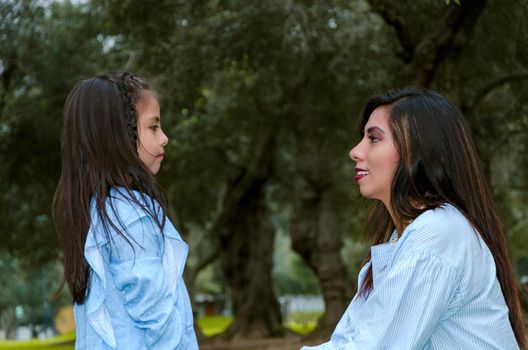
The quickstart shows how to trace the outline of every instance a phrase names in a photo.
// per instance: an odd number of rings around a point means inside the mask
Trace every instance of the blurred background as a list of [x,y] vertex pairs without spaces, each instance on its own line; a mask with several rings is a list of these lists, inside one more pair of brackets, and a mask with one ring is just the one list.
[[0,340],[0,348],[73,348],[74,327],[70,296],[64,291],[56,301],[49,300],[61,281],[61,255],[51,215],[52,196],[60,174],[60,130],[63,101],[77,80],[105,72],[131,71],[153,82],[160,94],[163,126],[170,140],[159,178],[170,200],[170,218],[191,247],[184,277],[193,300],[201,345],[212,348],[219,341],[256,347],[251,341],[278,339],[270,349],[303,336],[303,341],[328,337],[356,290],[357,274],[368,248],[362,226],[365,204],[357,192],[348,151],[359,140],[358,117],[367,97],[392,87],[422,85],[448,96],[463,112],[470,125],[508,236],[511,257],[520,283],[528,283],[528,20],[528,3],[524,0],[347,0],[300,1],[294,0],[239,1],[235,0],[96,0],[90,1],[0,0]]

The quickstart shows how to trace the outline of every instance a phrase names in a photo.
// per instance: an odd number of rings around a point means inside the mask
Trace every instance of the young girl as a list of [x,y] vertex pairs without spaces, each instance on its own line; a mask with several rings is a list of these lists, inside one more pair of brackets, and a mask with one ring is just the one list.
[[368,221],[368,228],[372,233],[373,246],[359,275],[358,291],[336,328],[329,342],[319,346],[302,349],[398,349],[524,349],[526,344],[515,279],[508,259],[504,230],[494,208],[469,130],[458,110],[440,94],[416,88],[406,88],[371,98],[366,105],[361,123],[362,141],[350,151],[350,157],[356,164],[356,179],[362,196],[375,200]]
[[164,196],[154,176],[159,170],[168,140],[160,126],[160,112],[157,96],[148,83],[129,73],[124,73],[118,76],[106,75],[81,81],[73,88],[65,103],[61,145],[62,170],[54,201],[54,216],[64,255],[65,279],[73,296],[76,327],[76,349],[197,349],[190,301],[182,276],[188,248],[167,217]]

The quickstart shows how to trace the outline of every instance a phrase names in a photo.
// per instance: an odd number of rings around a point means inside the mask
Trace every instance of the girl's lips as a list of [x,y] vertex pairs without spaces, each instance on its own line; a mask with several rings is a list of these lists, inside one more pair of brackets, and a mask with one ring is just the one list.
[[163,160],[164,156],[164,154],[159,154],[161,155],[156,156],[156,158]]

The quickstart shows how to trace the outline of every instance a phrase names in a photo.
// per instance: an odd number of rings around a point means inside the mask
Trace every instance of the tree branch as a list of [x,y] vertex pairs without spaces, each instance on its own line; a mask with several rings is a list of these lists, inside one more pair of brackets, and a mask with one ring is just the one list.
[[510,74],[505,75],[495,80],[484,87],[479,91],[471,103],[465,107],[463,107],[463,111],[470,114],[475,111],[476,107],[494,90],[511,82],[525,80],[523,79],[528,79],[528,71],[526,72],[518,72]]
[[463,31],[472,31],[479,16],[485,5],[486,0],[469,0],[461,3],[461,5],[455,5],[449,6],[441,20],[434,26],[435,30],[421,40],[416,49],[411,66],[411,70],[414,74],[413,80],[415,84],[423,86],[428,86],[431,82],[438,67],[453,46],[453,42],[456,36]]
[[2,117],[3,113],[6,103],[13,76],[17,69],[17,65],[15,60],[16,59],[12,58],[5,61],[4,62],[6,65],[4,69],[1,74],[2,89],[0,92],[0,117]]
[[382,0],[369,0],[370,7],[382,17],[386,23],[394,28],[397,34],[399,40],[401,44],[407,55],[403,60],[408,61],[413,57],[416,45],[411,38],[410,29],[405,26],[405,22],[401,15],[397,11],[398,7],[394,5],[394,2],[386,2]]
[[463,31],[471,32],[482,10],[486,4],[486,0],[470,0],[464,1],[459,5],[446,6],[438,21],[429,25],[430,30],[422,35],[419,42],[414,43],[410,33],[418,33],[423,30],[401,15],[398,11],[399,4],[392,1],[382,0],[369,0],[370,5],[374,11],[378,12],[387,24],[394,28],[401,44],[408,56],[405,60],[409,65],[409,74],[414,84],[427,87],[431,82],[438,67],[452,48],[455,37]]

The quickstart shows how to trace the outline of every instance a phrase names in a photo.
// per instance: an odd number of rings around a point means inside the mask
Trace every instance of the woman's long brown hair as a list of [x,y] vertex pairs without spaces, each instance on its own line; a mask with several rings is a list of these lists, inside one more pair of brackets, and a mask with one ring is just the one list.
[[[165,222],[166,202],[164,195],[154,176],[141,161],[137,152],[137,116],[136,105],[142,97],[156,95],[148,83],[127,72],[117,76],[111,75],[100,76],[78,82],[68,96],[64,107],[61,137],[61,173],[54,197],[53,208],[54,220],[63,252],[64,272],[64,279],[56,294],[60,292],[67,282],[75,303],[82,304],[88,292],[90,269],[84,255],[84,249],[88,231],[91,223],[91,201],[93,200],[98,219],[102,223],[107,240],[111,242],[109,230],[111,228],[130,242],[126,229],[121,222],[114,222],[109,218],[108,210],[115,212],[114,201],[109,200],[112,190],[121,192],[126,198],[147,212],[162,230]],[[139,196],[134,194],[132,190],[139,192]]]
[[[444,97],[437,93],[418,88],[409,87],[399,90],[392,90],[369,99],[363,111],[360,126],[361,134],[374,109],[383,106],[389,107],[389,124],[400,159],[391,187],[391,205],[398,222],[394,223],[384,205],[378,201],[373,204],[367,218],[367,228],[374,244],[386,243],[396,226],[402,227],[403,223],[409,222],[425,211],[449,203],[458,208],[477,230],[492,253],[496,267],[496,274],[509,310],[509,318],[518,343],[521,349],[527,348],[517,285],[508,255],[504,228],[498,215],[468,127],[460,111]],[[360,294],[366,296],[373,287],[372,272],[370,268],[360,289]],[[371,260],[369,254],[365,261]],[[420,209],[414,204],[419,203]]]

